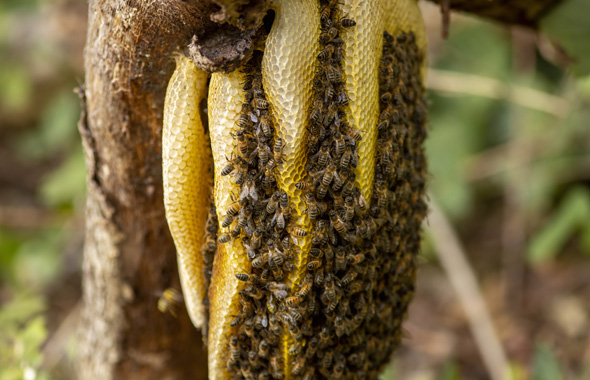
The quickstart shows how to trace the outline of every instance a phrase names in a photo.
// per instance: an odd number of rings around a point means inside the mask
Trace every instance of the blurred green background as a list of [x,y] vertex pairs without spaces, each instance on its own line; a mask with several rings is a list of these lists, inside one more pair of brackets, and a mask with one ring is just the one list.
[[[590,379],[590,106],[590,77],[574,76],[565,53],[545,36],[520,28],[509,28],[453,13],[449,40],[442,41],[439,9],[423,3],[430,44],[429,61],[430,134],[427,145],[431,176],[430,181],[431,200],[439,205],[459,235],[469,261],[476,274],[491,317],[509,361],[514,380]],[[82,58],[87,14],[85,0],[3,0],[0,4],[0,380],[73,379],[76,324],[79,318],[80,272],[83,241],[85,176],[82,150],[76,126],[80,106],[73,89],[83,82]],[[454,272],[441,269],[437,243],[426,230],[416,297],[411,309],[403,345],[383,379],[442,380],[489,378],[463,310],[448,279]],[[561,30],[557,22],[548,22],[547,31]]]

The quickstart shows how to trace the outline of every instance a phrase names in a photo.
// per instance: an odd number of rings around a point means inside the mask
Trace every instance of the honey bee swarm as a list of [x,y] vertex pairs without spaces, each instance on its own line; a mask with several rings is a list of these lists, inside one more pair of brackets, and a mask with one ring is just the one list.
[[[309,117],[305,124],[307,140],[302,150],[306,156],[306,177],[294,186],[302,196],[296,200],[281,189],[280,173],[286,143],[280,136],[262,81],[262,53],[257,51],[247,65],[241,68],[245,96],[234,137],[234,148],[221,171],[221,176],[229,176],[239,189],[225,214],[218,215],[220,230],[209,235],[202,251],[205,263],[211,259],[215,244],[227,244],[240,238],[250,267],[234,276],[244,285],[239,292],[239,311],[231,323],[231,336],[227,344],[227,370],[236,379],[376,379],[401,339],[401,325],[414,292],[415,260],[420,244],[420,227],[427,210],[424,200],[426,169],[423,144],[426,133],[426,108],[421,78],[423,56],[412,33],[384,34],[376,40],[384,42],[379,63],[378,116],[373,129],[374,172],[360,180],[355,176],[359,162],[359,145],[366,136],[350,125],[345,110],[350,100],[344,73],[346,46],[342,35],[358,27],[358,21],[339,11],[336,0],[320,1],[321,28]],[[312,228],[302,228],[294,216],[292,205],[302,203]],[[298,262],[297,239],[308,238],[311,246],[302,266]],[[367,177],[371,179],[371,191],[360,189]],[[290,276],[296,268],[302,268],[303,275]],[[300,279],[294,285],[290,278]]]
[[241,191],[233,196],[233,204],[225,215],[220,215],[225,230],[219,233],[233,239],[240,238],[252,267],[250,271],[236,274],[238,280],[246,283],[244,288],[239,292],[240,310],[231,323],[233,333],[228,350],[228,371],[234,373],[236,378],[245,378],[270,376],[280,379],[283,366],[280,350],[280,339],[283,332],[283,323],[279,316],[279,306],[284,302],[289,289],[285,282],[288,275],[293,269],[292,236],[305,236],[306,232],[292,221],[291,202],[286,192],[281,191],[277,185],[277,172],[282,163],[283,142],[277,137],[272,116],[269,112],[268,105],[262,83],[261,64],[261,52],[255,52],[253,58],[242,70],[246,79],[243,85],[245,99],[234,138],[236,147],[229,158],[224,175],[231,175]]

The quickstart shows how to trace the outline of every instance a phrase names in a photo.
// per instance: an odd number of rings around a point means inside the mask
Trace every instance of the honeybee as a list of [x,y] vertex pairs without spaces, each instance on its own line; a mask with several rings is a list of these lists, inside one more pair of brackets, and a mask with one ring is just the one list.
[[222,223],[222,228],[226,228],[230,226],[234,219],[234,216],[230,215],[227,215],[224,219]]
[[321,61],[325,61],[329,59],[332,55],[334,51],[334,46],[332,45],[328,45],[317,55],[317,59]]
[[342,76],[342,74],[339,68],[335,66],[330,66],[326,67],[326,77],[330,83],[337,83],[341,82]]
[[329,144],[330,144],[328,140],[324,140],[321,145],[320,149],[316,155],[311,157],[313,161],[313,159],[317,159],[317,164],[320,168],[324,168],[330,160],[331,158],[329,150]]
[[333,315],[334,311],[338,305],[339,301],[340,300],[336,300],[334,301],[329,303],[325,310],[325,313],[328,315]]
[[285,300],[285,304],[290,307],[294,307],[298,305],[303,301],[303,297],[299,295],[294,296],[288,297]]
[[289,326],[288,324],[288,329],[291,334],[295,340],[299,340],[302,336],[302,333],[300,328],[295,325],[297,324],[290,324]]
[[317,227],[318,227],[313,233],[312,240],[312,244],[320,246],[322,246],[326,244],[328,239],[326,231],[327,229],[326,222],[328,221],[320,220]]
[[264,358],[268,357],[269,346],[268,342],[264,339],[261,339],[261,340],[258,346],[258,356],[262,358]]
[[270,159],[271,153],[270,148],[264,143],[262,139],[261,138],[258,142],[258,146],[257,147],[253,152],[251,157],[255,157],[257,155],[260,160],[261,165],[263,166],[267,164]]
[[254,335],[254,322],[252,318],[248,318],[244,323],[239,329],[240,333],[244,333],[248,336],[252,338]]
[[290,308],[289,314],[296,323],[300,322],[303,318],[303,315],[295,308]]
[[325,5],[322,9],[321,11],[321,15],[320,19],[322,23],[323,24],[330,20],[331,12],[331,7],[330,5]]
[[267,101],[263,99],[257,98],[251,102],[252,106],[252,107],[264,110],[265,109],[267,109],[269,105]]
[[299,182],[295,184],[296,188],[303,191],[313,191],[313,185],[309,182],[303,181],[305,182]]
[[363,253],[359,253],[359,254],[347,256],[347,260],[348,264],[353,265],[355,265],[360,263],[365,260],[365,256]]
[[276,212],[280,197],[280,192],[276,191],[268,201],[268,202],[265,209],[268,215],[272,214]]
[[267,116],[263,114],[259,116],[259,127],[262,131],[263,135],[267,138],[270,138],[272,135],[271,130],[271,126]]
[[338,36],[338,29],[336,27],[332,27],[328,29],[327,33],[330,39],[329,40],[329,41],[332,40]]
[[347,293],[349,296],[360,292],[362,291],[362,285],[363,285],[362,281],[357,281],[359,280],[352,282],[349,287]]
[[235,228],[230,231],[230,234],[233,239],[235,239],[239,238],[241,231],[241,230],[240,226],[236,224]]
[[314,101],[314,104],[310,115],[310,119],[315,125],[319,122],[321,116],[322,110],[322,103],[321,99]]
[[304,279],[300,287],[299,291],[297,295],[300,297],[306,297],[310,292],[312,288],[313,284],[313,275],[309,273],[307,274],[306,274]]
[[[248,354],[248,360],[251,367],[255,370],[259,368],[260,366],[260,362],[255,352],[253,351],[249,351]],[[251,377],[246,377],[246,376],[242,370],[242,374],[246,379],[250,379],[254,380],[255,379],[251,372],[246,372]]]
[[282,139],[283,138],[277,137],[279,138],[276,138],[274,146],[274,156],[275,160],[280,161],[281,161],[282,157],[282,151],[285,144]]
[[262,231],[260,228],[256,228],[253,235],[251,239],[251,246],[253,250],[260,248],[261,244],[262,234],[263,236]]
[[326,368],[327,370],[331,366],[333,358],[333,352],[331,351],[327,351],[324,353],[324,357],[322,359],[321,364],[320,364],[322,368]]
[[309,252],[310,255],[318,259],[320,259],[323,255],[323,251],[318,248],[311,248]]
[[303,348],[304,347],[300,344],[293,344],[289,346],[288,354],[291,356],[295,356],[300,354]]
[[247,114],[243,113],[242,113],[239,118],[237,122],[237,124],[240,128],[245,129],[250,125],[250,119]]
[[285,284],[274,282],[269,282],[267,285],[267,289],[272,292],[275,297],[280,300],[284,300],[286,298],[288,290],[288,286]]
[[278,352],[273,352],[271,356],[270,365],[271,363],[271,375],[276,379],[280,380],[284,378],[284,374],[282,372],[282,367],[280,359],[280,356]]
[[264,294],[260,289],[253,287],[255,286],[250,285],[241,291],[240,292],[253,298],[258,300],[262,298],[264,295]]
[[281,247],[282,245],[283,250],[287,255],[290,251],[292,247],[291,241],[289,236],[285,236],[281,242]]
[[259,256],[254,258],[251,262],[252,267],[257,268],[262,268],[266,262],[266,261],[263,255],[261,255]]
[[[324,90],[324,100],[326,103],[330,102],[333,97],[334,97],[336,93],[334,88],[331,84],[327,83]],[[331,120],[326,123],[325,121],[324,125],[326,125],[330,123],[333,118]],[[329,110],[329,112],[335,112],[330,110]],[[323,138],[325,136],[322,136],[322,140]],[[330,46],[332,45],[327,45]]]
[[271,226],[274,226],[277,231],[282,231],[285,227],[285,222],[286,224],[285,218],[285,214],[281,211],[277,211],[273,217],[271,221]]
[[307,209],[303,212],[307,212],[310,218],[310,219],[314,220],[315,219],[325,210],[321,210],[311,193],[308,193],[306,197],[306,201]]
[[301,375],[303,372],[305,368],[305,364],[306,360],[305,356],[300,356],[295,362],[295,363],[292,369],[292,375],[297,376]]
[[321,287],[324,281],[324,272],[323,268],[318,268],[320,269],[316,270],[314,278],[314,284],[319,287]]
[[224,244],[230,241],[231,239],[230,235],[226,234],[222,235],[218,238],[218,243],[223,244]]
[[307,269],[311,271],[315,271],[316,269],[320,268],[322,264],[321,261],[317,260],[313,260],[315,261],[310,261],[307,265]]
[[289,201],[287,193],[283,191],[280,198],[280,202],[279,204],[281,208],[281,209],[285,210],[287,209],[289,205]]
[[226,176],[233,172],[235,168],[234,164],[230,162],[229,164],[222,169],[221,174],[222,176]]
[[355,195],[357,202],[357,204],[359,208],[362,212],[366,211],[368,204],[366,200],[360,191],[360,189],[356,188],[355,191]]
[[356,21],[352,20],[353,19],[342,18],[339,23],[340,26],[345,28],[352,27],[356,25]]
[[323,88],[324,84],[320,78],[314,77],[313,81],[313,85],[314,89],[319,91],[320,90]]
[[288,232],[292,235],[296,237],[303,237],[307,235],[307,231],[301,228],[296,226],[290,225],[287,229]]
[[244,156],[247,156],[250,148],[250,145],[242,130],[240,130],[235,134],[237,135],[238,143],[238,149],[240,153]]
[[255,317],[255,325],[256,329],[260,330],[268,327],[268,317],[264,309],[259,309]]
[[246,180],[246,181],[245,185],[244,185],[240,195],[240,199],[241,201],[246,199],[249,197],[253,199],[254,200],[258,200],[258,193],[255,184],[253,176],[249,176]]
[[286,261],[283,265],[283,269],[288,272],[290,272],[295,269],[295,266],[293,262],[291,261]]
[[243,282],[249,282],[254,279],[253,278],[253,277],[254,276],[243,273],[237,273],[235,276],[237,279]]
[[240,365],[240,372],[244,379],[249,380],[254,380],[250,367],[250,364],[247,362],[242,362]]
[[275,314],[271,312],[271,314],[269,317],[269,323],[270,331],[274,333],[275,335],[280,336],[282,332],[282,328],[280,323]]
[[351,268],[340,281],[339,284],[340,287],[343,287],[347,285],[353,281],[358,275],[357,269]]
[[346,146],[344,139],[341,133],[338,132],[333,135],[334,139],[335,151],[336,157],[341,157],[344,152],[344,150]]
[[242,324],[243,321],[245,317],[243,313],[241,311],[234,319],[230,324],[230,326],[234,327]]
[[352,221],[352,220],[354,216],[354,199],[350,196],[349,196],[345,198],[344,203],[344,220],[348,222]]
[[318,348],[320,341],[318,337],[317,336],[313,336],[309,341],[305,355],[306,358],[311,359],[315,354]]
[[335,270],[338,271],[345,270],[347,265],[345,250],[343,247],[338,247],[336,251],[335,258]]
[[166,288],[163,292],[159,298],[157,303],[157,307],[160,312],[163,313],[169,312],[172,316],[177,317],[177,309],[182,301],[183,303],[183,297],[181,293],[177,290],[173,288]]
[[337,174],[336,171],[336,167],[335,165],[332,161],[324,170],[319,173],[323,173],[323,174],[321,178],[321,184],[325,187],[329,186]]
[[381,95],[380,99],[383,103],[387,103],[391,101],[392,97],[392,94],[390,92],[386,92]]
[[338,110],[338,105],[335,103],[333,103],[328,106],[328,108],[324,118],[323,124],[325,127],[329,126],[336,117]]
[[329,214],[330,222],[334,229],[343,237],[347,235],[347,231],[349,228],[347,224],[343,221],[341,219],[338,215],[335,210],[331,210]]
[[239,360],[240,356],[239,342],[237,336],[232,336],[230,339],[230,356],[228,362],[228,367],[232,368],[236,365]]
[[346,90],[344,86],[342,86],[339,92],[338,96],[338,100],[339,104],[345,105],[345,106],[349,105],[350,99]]
[[345,361],[343,358],[339,358],[339,359],[334,367],[333,371],[332,376],[331,378],[335,379],[339,379],[343,376],[345,368]]

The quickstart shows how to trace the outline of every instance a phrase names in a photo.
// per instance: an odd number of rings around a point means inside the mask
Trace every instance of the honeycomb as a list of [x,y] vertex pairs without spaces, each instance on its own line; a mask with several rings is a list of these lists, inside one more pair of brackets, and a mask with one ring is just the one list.
[[198,69],[191,60],[185,57],[177,57],[177,67],[168,85],[165,101],[165,111],[163,119],[163,143],[162,150],[164,190],[164,202],[168,224],[177,249],[178,265],[184,297],[191,320],[196,327],[202,327],[206,320],[205,307],[203,301],[206,296],[208,284],[202,280],[203,257],[197,253],[205,238],[204,224],[207,217],[207,201],[209,197],[211,185],[211,153],[207,137],[199,112],[198,103],[207,96],[207,84],[208,74]]
[[[401,339],[401,326],[413,295],[421,223],[427,211],[424,199],[427,170],[423,147],[426,130],[426,109],[423,86],[424,34],[415,1],[307,0],[278,0],[273,3],[274,21],[262,50],[254,52],[249,62],[230,74],[213,73],[209,86],[208,111],[215,183],[211,198],[202,193],[199,221],[201,254],[193,271],[201,277],[195,283],[209,285],[208,297],[201,295],[201,313],[208,312],[209,320],[200,323],[208,334],[210,379],[376,379]],[[196,189],[207,182],[200,179],[190,184]]]

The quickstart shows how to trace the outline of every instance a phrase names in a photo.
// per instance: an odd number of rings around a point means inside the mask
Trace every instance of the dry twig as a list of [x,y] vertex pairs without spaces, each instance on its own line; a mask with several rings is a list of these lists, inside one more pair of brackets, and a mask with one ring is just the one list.
[[433,238],[441,264],[458,296],[465,311],[473,336],[492,380],[507,380],[509,366],[508,361],[492,322],[477,284],[476,277],[466,258],[463,248],[453,228],[431,196],[430,206],[431,212],[428,219],[430,233]]

